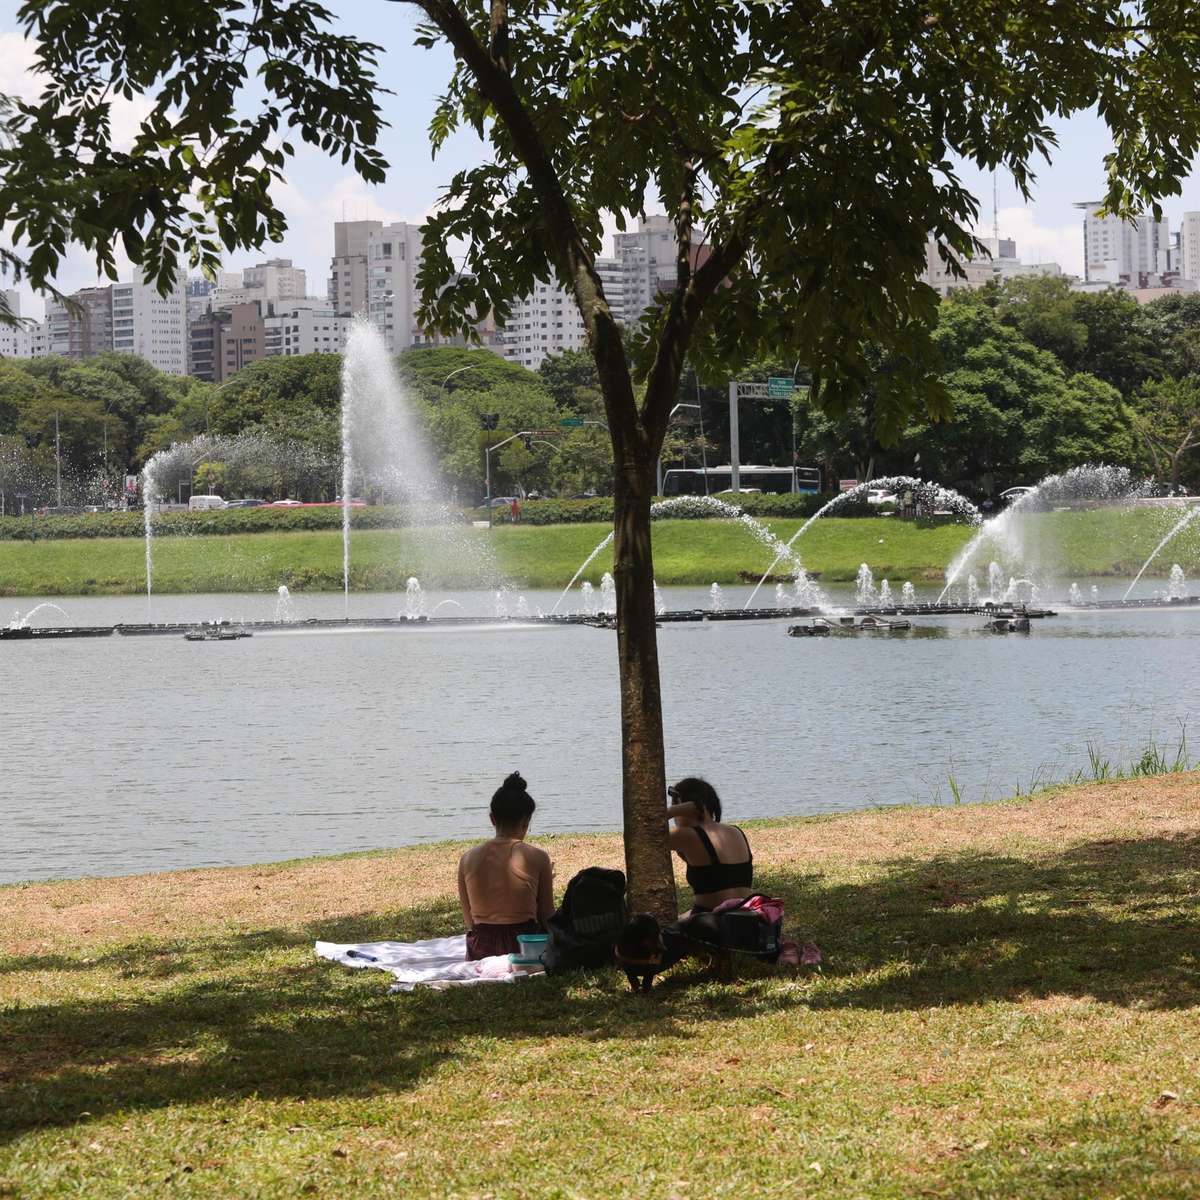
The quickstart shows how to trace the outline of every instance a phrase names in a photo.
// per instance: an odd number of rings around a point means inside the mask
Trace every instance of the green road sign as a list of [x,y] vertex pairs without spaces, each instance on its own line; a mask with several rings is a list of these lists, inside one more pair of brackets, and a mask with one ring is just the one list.
[[787,398],[792,394],[796,386],[794,380],[790,377],[769,377],[768,382],[768,398]]
[[559,421],[560,427],[569,428],[575,428],[584,426],[584,419],[580,418],[564,418]]

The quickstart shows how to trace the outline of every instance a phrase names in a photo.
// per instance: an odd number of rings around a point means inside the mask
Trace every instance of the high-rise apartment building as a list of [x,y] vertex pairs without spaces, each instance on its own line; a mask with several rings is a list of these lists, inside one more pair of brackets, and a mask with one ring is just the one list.
[[84,359],[113,349],[113,290],[112,285],[80,289],[69,297],[74,307],[61,301],[51,299],[47,304],[48,353],[74,359]]
[[[31,330],[29,325],[0,323],[0,358],[31,358]],[[16,318],[21,317],[20,293],[14,289],[6,289],[0,292],[0,306],[6,314]]]
[[291,259],[275,258],[237,272],[217,272],[215,285],[209,295],[209,307],[216,309],[227,308],[235,304],[259,302],[263,313],[269,313],[278,305],[304,299],[306,294],[306,272],[301,268],[294,267]]
[[546,356],[566,350],[583,349],[587,343],[585,328],[574,298],[555,284],[539,283],[530,294],[514,303],[495,349],[507,360],[536,371]]
[[1183,279],[1200,283],[1200,212],[1184,212],[1179,233],[1179,262],[1171,264],[1178,271]]
[[413,345],[418,333],[416,316],[418,301],[416,281],[421,259],[422,242],[420,228],[405,222],[396,222],[370,232],[367,237],[367,316],[371,323],[381,332],[389,349],[395,353]]
[[368,302],[367,249],[369,235],[382,229],[382,221],[334,222],[334,252],[331,262],[331,273],[328,283],[328,298],[336,313],[351,316],[366,315]]
[[421,257],[421,233],[418,226],[406,222],[357,221],[334,223],[334,250],[328,287],[329,301],[336,314],[349,317],[364,316],[381,332],[390,350],[397,352],[422,340],[416,321],[417,297],[416,279]]
[[638,231],[617,233],[614,240],[616,257],[622,265],[624,317],[627,322],[636,323],[660,292],[669,292],[675,288],[677,275],[675,230],[671,219],[663,215],[653,215],[640,221]]
[[1134,287],[1146,286],[1147,277],[1166,274],[1170,271],[1169,253],[1169,225],[1165,218],[1156,221],[1150,213],[1142,213],[1129,222],[1113,215],[1097,216],[1102,201],[1076,202],[1075,207],[1084,213],[1083,229],[1084,245],[1084,278],[1086,282],[1101,282],[1115,284],[1125,281]]
[[265,323],[258,302],[234,304],[205,314],[193,322],[189,330],[188,363],[189,373],[197,378],[215,383],[222,383],[250,363],[266,357],[267,336]]
[[166,295],[161,295],[153,283],[145,282],[118,283],[111,286],[112,322],[111,348],[116,351],[135,354],[165,373],[185,375],[188,367],[188,339],[186,282],[181,273]]
[[1060,265],[1052,262],[1025,264],[1018,258],[1015,240],[1000,238],[981,238],[988,253],[979,257],[959,260],[963,274],[957,276],[942,258],[935,239],[931,238],[927,241],[924,279],[943,299],[955,290],[979,288],[994,280],[999,281],[1020,276],[1041,275],[1057,276],[1063,274]]

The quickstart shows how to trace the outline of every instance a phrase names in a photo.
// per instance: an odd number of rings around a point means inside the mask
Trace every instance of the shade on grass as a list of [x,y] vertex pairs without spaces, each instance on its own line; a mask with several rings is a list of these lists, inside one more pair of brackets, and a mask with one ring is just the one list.
[[[457,847],[434,847],[270,866],[0,889],[0,1194],[340,1196],[861,1196],[1192,1197],[1200,1161],[1195,891],[1200,875],[1200,777],[1183,775],[1082,787],[996,805],[894,810],[751,825],[760,885],[786,899],[791,930],[818,941],[827,955],[821,974],[744,966],[730,985],[695,964],[676,968],[649,997],[631,997],[615,972],[392,997],[379,973],[348,971],[313,958],[311,941],[430,936],[453,931],[459,920],[452,894]],[[558,888],[582,864],[620,862],[615,837],[545,838],[558,866]]]

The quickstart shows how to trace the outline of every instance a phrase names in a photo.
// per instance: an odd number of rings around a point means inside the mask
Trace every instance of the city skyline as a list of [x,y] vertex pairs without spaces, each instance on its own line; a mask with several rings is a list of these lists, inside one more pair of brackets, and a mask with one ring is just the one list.
[[[265,244],[258,253],[231,255],[222,266],[237,272],[261,258],[285,256],[308,273],[311,291],[322,295],[329,268],[330,231],[337,220],[423,221],[453,171],[480,161],[484,148],[469,130],[452,134],[437,161],[431,159],[426,129],[435,99],[449,75],[452,61],[445,47],[425,50],[412,46],[415,18],[403,6],[383,4],[339,17],[338,29],[382,44],[380,83],[385,86],[404,79],[404,90],[379,98],[390,127],[382,131],[381,148],[392,165],[387,185],[368,188],[352,172],[302,144],[278,192],[290,228],[281,242]],[[1105,126],[1093,112],[1067,122],[1049,121],[1060,141],[1052,163],[1041,168],[1032,203],[1023,205],[1010,178],[1000,174],[996,180],[999,235],[1017,242],[1021,257],[1027,262],[1056,261],[1067,274],[1084,276],[1082,218],[1073,205],[1104,193],[1103,155],[1112,147]],[[0,92],[27,96],[36,92],[36,80],[28,74],[33,50],[17,29],[15,0],[0,0]],[[991,236],[993,228],[993,182],[987,173],[960,163],[960,178],[979,201],[978,235]],[[97,284],[95,267],[81,250],[70,250],[57,281],[66,292]],[[1194,169],[1184,184],[1182,196],[1165,199],[1162,208],[1173,230],[1180,228],[1184,212],[1200,209],[1200,174]],[[130,136],[146,104],[136,100],[115,105],[113,119],[118,136]],[[25,315],[41,316],[43,301],[23,285],[18,285]],[[606,221],[606,246],[616,231],[615,220]],[[648,196],[647,213],[661,210]]]

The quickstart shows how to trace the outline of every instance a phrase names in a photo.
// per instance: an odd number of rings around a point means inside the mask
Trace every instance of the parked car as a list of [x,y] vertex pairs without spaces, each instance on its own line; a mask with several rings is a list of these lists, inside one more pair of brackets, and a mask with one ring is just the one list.
[[885,488],[872,488],[867,491],[866,499],[868,504],[874,505],[894,504],[898,502],[896,494]]
[[519,497],[509,496],[494,496],[491,500],[491,506],[493,509],[501,507],[509,507],[514,501],[521,502]]
[[276,507],[298,507],[303,506],[302,502],[292,499],[284,499],[273,502],[267,506]]
[[188,505],[189,511],[221,510],[227,507],[226,501],[218,495],[212,494],[195,494],[190,497]]
[[259,498],[244,498],[242,499],[227,501],[226,508],[245,508],[265,506],[267,502],[263,499]]

